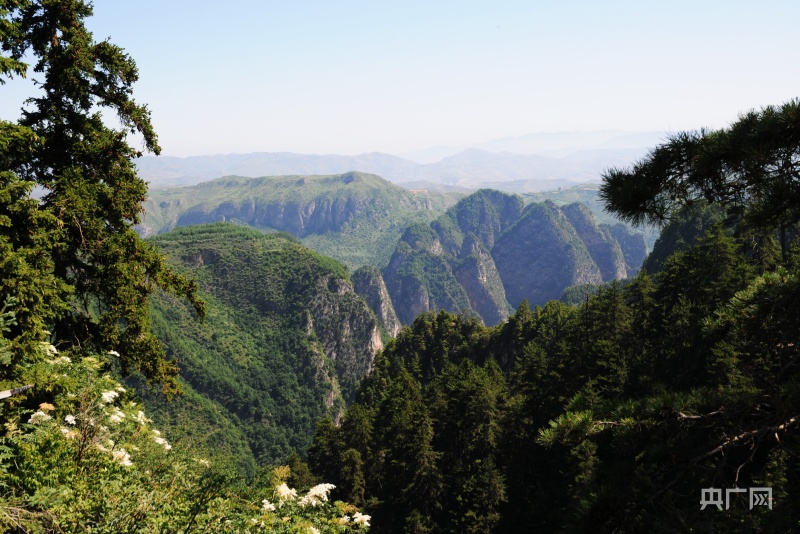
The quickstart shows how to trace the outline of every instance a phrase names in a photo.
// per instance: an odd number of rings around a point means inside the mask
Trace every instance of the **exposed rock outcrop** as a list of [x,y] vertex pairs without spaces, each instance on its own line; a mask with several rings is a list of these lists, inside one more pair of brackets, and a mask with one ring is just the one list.
[[398,317],[403,324],[410,324],[418,314],[428,311],[440,309],[466,311],[470,309],[469,297],[454,275],[450,262],[452,258],[443,254],[441,242],[429,227],[410,227],[401,240],[387,267],[383,270],[383,276]]
[[649,252],[646,240],[644,234],[632,232],[628,227],[620,223],[608,226],[601,224],[601,228],[606,230],[616,242],[620,245],[625,261],[628,277],[634,276],[639,271]]
[[502,281],[492,256],[474,234],[470,234],[464,241],[461,253],[462,258],[454,271],[455,277],[465,290],[469,299],[470,306],[482,319],[486,325],[494,325],[507,319],[510,309],[506,299]]
[[313,333],[321,345],[325,354],[334,364],[339,384],[343,393],[349,400],[361,379],[371,370],[374,357],[383,346],[377,321],[364,300],[358,296],[349,282],[331,277],[323,277],[317,281],[317,288],[308,304],[308,308],[313,322]]
[[398,334],[402,326],[395,312],[390,296],[380,272],[377,268],[365,266],[355,271],[352,275],[354,290],[367,304],[375,314],[386,331],[393,337]]
[[619,243],[612,237],[608,231],[598,226],[588,206],[578,203],[562,206],[561,210],[575,229],[579,237],[583,242],[592,258],[600,270],[603,281],[623,279],[627,277],[627,269],[625,259]]
[[526,298],[533,304],[540,304],[559,297],[566,287],[577,284],[594,284],[603,282],[601,273],[575,230],[561,211],[551,201],[527,206],[521,218],[499,238],[492,251],[498,271],[504,283],[507,301],[516,308]]
[[490,190],[481,190],[465,198],[430,225],[416,225],[409,228],[404,234],[383,274],[399,318],[404,324],[408,324],[421,312],[440,309],[476,314],[486,324],[493,325],[507,318],[509,311],[504,288],[490,251],[498,236],[517,219],[524,205],[521,197]]
[[[629,233],[623,225],[618,228],[598,225],[589,208],[577,203],[560,208],[551,201],[523,206],[522,197],[489,190],[481,190],[463,199],[428,226],[418,225],[409,228],[403,236],[383,274],[398,317],[405,324],[410,323],[420,312],[439,309],[475,313],[489,326],[505,320],[511,310],[526,299],[532,304],[543,304],[549,300],[559,298],[565,289],[573,285],[594,284],[624,278],[637,270],[646,251],[643,235]],[[615,235],[620,235],[625,248]]]

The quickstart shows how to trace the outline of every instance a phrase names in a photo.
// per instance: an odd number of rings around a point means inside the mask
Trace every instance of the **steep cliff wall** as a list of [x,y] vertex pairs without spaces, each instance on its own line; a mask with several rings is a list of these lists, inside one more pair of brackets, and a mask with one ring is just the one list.
[[646,240],[644,235],[640,233],[635,233],[623,224],[619,223],[614,225],[601,225],[619,244],[625,260],[627,276],[634,276],[639,271],[649,252]]
[[[383,274],[398,316],[404,324],[410,323],[419,312],[441,309],[476,313],[488,326],[506,320],[510,310],[526,298],[533,305],[559,298],[565,289],[576,284],[596,284],[625,277],[636,270],[641,262],[644,237],[628,233],[624,227],[612,229],[598,224],[587,206],[576,203],[560,208],[551,201],[531,204],[524,208],[522,197],[489,190],[481,190],[461,200],[443,215],[428,225],[416,225],[405,232],[397,246],[390,262]],[[614,235],[624,236],[628,262],[622,246]]]
[[607,230],[598,226],[588,206],[578,203],[562,206],[561,210],[575,229],[579,237],[583,242],[592,258],[600,270],[603,281],[624,279],[627,275],[627,269],[624,256],[620,245]]
[[387,332],[393,337],[397,335],[402,327],[394,309],[389,293],[379,270],[375,267],[365,266],[355,271],[352,275],[354,290],[365,301],[375,314]]
[[469,299],[470,306],[482,319],[486,325],[494,325],[507,319],[510,311],[502,281],[491,254],[486,249],[484,245],[474,234],[470,233],[464,241],[462,248],[458,265],[454,270],[455,277],[464,289]]
[[571,285],[602,282],[602,275],[586,247],[562,212],[551,201],[527,206],[519,220],[501,235],[491,253],[504,284],[507,299],[513,307],[517,307],[525,298],[532,304],[540,304],[559,297],[565,288]]

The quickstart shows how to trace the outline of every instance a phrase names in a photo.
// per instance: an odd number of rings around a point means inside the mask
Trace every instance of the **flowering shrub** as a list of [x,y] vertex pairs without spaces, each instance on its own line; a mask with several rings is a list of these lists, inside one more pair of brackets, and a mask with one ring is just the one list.
[[25,381],[36,384],[28,398],[49,398],[34,409],[26,408],[24,394],[0,402],[0,531],[71,532],[171,531],[333,533],[362,532],[369,527],[369,518],[349,504],[328,501],[331,484],[318,484],[303,495],[285,485],[290,473],[288,467],[275,468],[270,484],[263,487],[244,484],[212,458],[196,457],[187,448],[171,444],[152,424],[130,392],[105,371],[106,357],[81,357],[59,354],[55,347],[43,344],[38,358],[23,371]]
[[[309,489],[305,495],[299,496],[296,490],[288,487],[283,481],[274,488],[272,500],[262,499],[262,516],[250,518],[250,524],[266,532],[288,533],[293,532],[307,532],[317,534],[325,532],[342,532],[365,531],[369,526],[370,516],[361,514],[354,506],[340,502],[331,503],[328,498],[328,494],[335,486],[331,484],[320,484]],[[289,475],[288,468],[283,467],[275,470],[274,476],[279,479]]]

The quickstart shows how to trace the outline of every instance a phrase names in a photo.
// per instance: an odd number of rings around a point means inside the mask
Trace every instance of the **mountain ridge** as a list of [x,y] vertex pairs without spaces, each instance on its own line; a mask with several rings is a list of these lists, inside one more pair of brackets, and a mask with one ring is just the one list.
[[344,262],[354,269],[362,265],[384,265],[403,230],[410,224],[430,221],[437,217],[458,198],[461,194],[418,191],[410,191],[371,174],[351,172],[338,175],[301,175],[252,178],[240,177],[225,177],[192,186],[152,191],[144,206],[145,215],[137,230],[144,236],[154,235],[178,226],[225,221],[232,221],[265,231],[287,231],[318,252]]
[[[326,154],[305,154],[289,152],[259,152],[181,157],[169,156],[139,158],[137,162],[139,174],[157,188],[191,185],[226,175],[244,176],[338,174],[355,171],[377,174],[395,183],[425,182],[474,190],[487,187],[513,192],[532,192],[589,181],[599,181],[600,173],[610,167],[628,166],[645,155],[648,148],[663,139],[664,132],[632,132],[607,130],[591,132],[548,132],[496,139],[485,142],[456,147],[438,147],[397,155],[381,152],[372,152],[354,155]],[[466,165],[465,158],[477,152],[483,154],[482,161]]]

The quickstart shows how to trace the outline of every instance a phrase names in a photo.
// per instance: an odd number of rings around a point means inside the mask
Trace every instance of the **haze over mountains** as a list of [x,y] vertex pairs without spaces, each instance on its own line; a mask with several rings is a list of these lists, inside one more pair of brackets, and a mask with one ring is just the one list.
[[649,148],[665,137],[663,132],[645,132],[600,131],[596,132],[571,132],[541,133],[498,139],[467,147],[436,147],[399,156],[377,152],[356,155],[316,154],[301,154],[285,152],[264,152],[244,154],[209,155],[182,158],[165,156],[141,158],[137,163],[140,175],[150,183],[153,189],[194,184],[228,175],[252,177],[287,175],[328,175],[357,171],[375,174],[411,189],[470,190],[486,187],[521,193],[566,187],[582,182],[599,181],[601,172],[609,167],[630,165],[645,154]]
[[585,151],[601,150],[606,151],[633,149],[640,149],[653,146],[663,140],[666,132],[629,132],[618,130],[601,130],[586,132],[541,132],[495,139],[481,143],[465,146],[439,146],[426,149],[398,154],[400,156],[422,164],[434,163],[470,148],[492,152],[508,152],[520,154],[536,154],[554,157],[561,157]]

